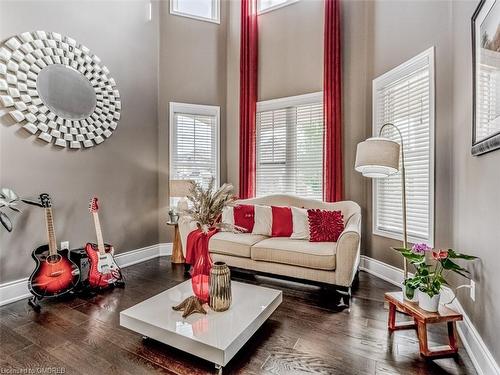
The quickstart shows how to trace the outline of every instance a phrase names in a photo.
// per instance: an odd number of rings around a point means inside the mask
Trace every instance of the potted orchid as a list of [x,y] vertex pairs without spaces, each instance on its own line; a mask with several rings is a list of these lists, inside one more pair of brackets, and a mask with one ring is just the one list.
[[[458,253],[451,249],[445,249],[439,250],[431,248],[425,244],[414,244],[411,249],[401,248],[392,248],[398,251],[416,268],[416,272],[414,276],[405,280],[404,285],[404,292],[406,297],[411,300],[418,299],[419,307],[427,311],[434,312],[438,311],[440,297],[443,284],[448,284],[444,277],[446,272],[454,272],[469,279],[469,271],[457,264],[454,260],[458,259],[467,260],[474,260],[478,257]],[[431,258],[435,261],[431,264],[427,263],[427,258]]]

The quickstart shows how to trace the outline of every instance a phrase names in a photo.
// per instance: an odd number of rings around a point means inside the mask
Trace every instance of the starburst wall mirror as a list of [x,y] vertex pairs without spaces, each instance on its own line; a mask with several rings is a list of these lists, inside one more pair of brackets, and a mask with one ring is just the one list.
[[108,68],[102,64],[100,59],[87,48],[69,37],[54,32],[36,31],[23,33],[7,40],[0,48],[0,102],[15,122],[24,129],[41,140],[62,148],[66,147],[73,149],[88,148],[99,144],[111,136],[118,124],[120,117],[121,104],[119,92]]

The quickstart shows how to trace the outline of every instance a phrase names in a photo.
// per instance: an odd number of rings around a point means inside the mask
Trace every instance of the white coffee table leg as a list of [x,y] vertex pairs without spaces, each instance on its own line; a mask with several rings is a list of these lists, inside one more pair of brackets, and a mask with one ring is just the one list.
[[215,367],[217,371],[217,373],[218,375],[222,375],[223,373],[223,366],[216,364],[215,363]]

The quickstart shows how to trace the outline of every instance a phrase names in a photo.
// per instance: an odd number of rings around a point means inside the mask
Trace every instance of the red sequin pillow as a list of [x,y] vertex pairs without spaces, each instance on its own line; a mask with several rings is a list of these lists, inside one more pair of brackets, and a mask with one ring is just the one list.
[[234,220],[234,224],[239,227],[243,228],[247,233],[251,233],[253,229],[255,221],[255,209],[253,205],[236,205],[233,210]]
[[316,209],[309,209],[308,212],[309,227],[310,233],[310,242],[336,242],[344,229],[343,215],[342,215],[341,211],[332,211]]

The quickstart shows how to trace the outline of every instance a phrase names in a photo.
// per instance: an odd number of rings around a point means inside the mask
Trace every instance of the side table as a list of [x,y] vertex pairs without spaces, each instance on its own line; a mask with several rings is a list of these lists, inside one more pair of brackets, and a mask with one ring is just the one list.
[[[458,347],[456,339],[456,321],[463,320],[463,316],[453,310],[441,305],[438,312],[428,312],[419,308],[417,303],[406,301],[404,300],[402,292],[393,292],[389,293],[385,293],[385,299],[389,304],[389,311],[388,328],[391,333],[396,330],[409,329],[417,329],[417,333],[419,341],[420,353],[423,357],[430,358],[441,358],[455,355],[458,351]],[[427,324],[433,324],[435,323],[447,323],[449,344],[435,348],[429,348],[427,334]],[[397,310],[412,317],[414,322],[400,324],[396,325],[396,312]]]
[[181,264],[185,263],[185,259],[183,255],[182,249],[182,245],[179,232],[178,223],[168,222],[167,221],[167,225],[172,226],[174,226],[174,237],[172,254],[171,259],[171,263]]

